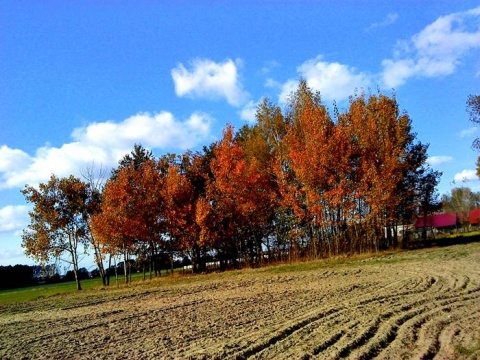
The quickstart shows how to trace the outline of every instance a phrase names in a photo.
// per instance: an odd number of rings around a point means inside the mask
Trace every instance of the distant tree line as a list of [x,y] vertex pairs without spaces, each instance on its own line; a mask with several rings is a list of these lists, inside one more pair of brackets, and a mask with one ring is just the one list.
[[35,285],[39,282],[34,278],[34,267],[26,265],[17,265],[13,266],[0,266],[0,290],[10,289],[31,286]]
[[399,246],[398,226],[413,223],[416,217],[438,209],[439,203],[436,188],[441,174],[431,169],[426,162],[428,146],[416,140],[408,114],[400,110],[395,97],[381,94],[351,96],[348,109],[341,111],[335,106],[332,115],[321,101],[320,93],[312,91],[302,79],[297,89],[290,97],[285,110],[266,99],[258,106],[255,123],[236,130],[228,124],[220,140],[195,153],[189,152],[179,155],[167,154],[156,159],[150,151],[138,145],[122,159],[104,183],[95,182],[92,175],[83,180],[74,177],[58,178],[53,174],[49,182],[41,184],[38,188],[27,186],[23,191],[25,198],[35,206],[30,213],[30,224],[23,232],[23,244],[26,254],[43,263],[59,256],[71,263],[80,290],[78,255],[87,250],[94,255],[100,277],[108,284],[108,270],[117,259],[122,258],[126,282],[133,257],[144,273],[154,276],[163,265],[173,264],[175,259],[186,257],[196,272],[203,270],[208,259],[218,260],[223,268],[245,265],[258,266],[266,261],[324,257],[381,250]]
[[[44,267],[37,265],[30,266],[17,264],[13,266],[0,266],[0,290],[11,289],[46,284],[51,284],[76,280],[72,270],[67,271],[65,275],[60,275],[57,269],[54,265],[48,265]],[[90,278],[90,274],[86,268],[79,268],[78,275],[81,280]]]
[[[44,267],[37,265],[18,265],[0,266],[0,290],[12,289],[32,286],[77,281],[73,270],[67,270],[62,276],[56,266],[52,265],[48,265]],[[79,281],[88,279],[101,278],[98,268],[89,272],[85,267],[78,268],[77,276]],[[112,265],[111,267],[106,269],[107,276],[125,276],[123,262],[119,262],[116,266]],[[143,263],[140,259],[130,260],[129,270],[135,273],[143,270]],[[173,267],[177,268],[190,263],[180,260],[176,260]],[[163,263],[161,268],[166,269],[170,268],[170,263]]]

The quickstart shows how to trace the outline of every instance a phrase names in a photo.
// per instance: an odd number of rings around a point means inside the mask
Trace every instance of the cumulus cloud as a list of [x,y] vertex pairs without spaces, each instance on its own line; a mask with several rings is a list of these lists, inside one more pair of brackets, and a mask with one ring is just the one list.
[[[370,87],[372,83],[371,76],[366,73],[358,71],[353,67],[336,62],[329,62],[323,61],[323,57],[320,55],[315,58],[306,61],[297,68],[299,75],[304,78],[312,89],[320,91],[321,95],[323,99],[340,101],[348,98],[354,89],[364,89]],[[284,103],[287,99],[288,95],[295,91],[298,84],[297,80],[290,79],[283,84],[280,96],[280,101]]]
[[469,137],[477,133],[478,129],[477,127],[470,127],[472,128],[465,129],[459,132],[461,133],[457,134],[462,138]]
[[269,73],[270,73],[271,70],[280,66],[280,63],[274,60],[267,62],[263,68],[261,69],[261,73],[265,75]]
[[386,59],[382,61],[383,71],[383,82],[386,87],[396,87],[405,83],[408,78],[415,76],[432,77],[452,74],[461,62],[462,58],[467,52],[480,48],[480,29],[478,25],[480,21],[480,7],[467,11],[450,14],[439,18],[406,41],[399,41],[395,50],[393,59]]
[[371,25],[367,27],[366,31],[370,31],[377,28],[381,28],[389,26],[393,24],[397,21],[398,17],[398,14],[394,13],[389,13],[386,17],[386,18],[379,22],[375,22],[371,24]]
[[241,119],[246,121],[250,123],[254,123],[256,120],[256,114],[258,103],[257,103],[253,101],[249,101],[242,109],[240,112],[240,115]]
[[18,232],[24,228],[28,225],[29,221],[28,213],[29,207],[25,205],[8,205],[0,209],[0,233],[13,233]]
[[438,165],[446,163],[451,162],[453,161],[453,157],[449,156],[430,156],[427,161],[430,166],[438,166]]
[[281,91],[279,97],[279,102],[283,104],[287,103],[288,98],[291,94],[295,92],[298,86],[298,81],[294,79],[290,79],[284,83],[281,87]]
[[6,266],[11,265],[16,263],[21,264],[34,264],[33,260],[25,258],[25,255],[22,248],[21,248],[19,244],[17,247],[8,249],[3,249],[0,253],[0,266]]
[[[382,72],[374,74],[359,71],[355,68],[338,62],[326,62],[321,55],[313,59],[307,60],[297,68],[297,73],[306,80],[309,86],[315,90],[319,90],[323,99],[341,101],[349,97],[354,89],[365,89],[377,84],[384,88],[389,88],[401,86],[411,77],[435,77],[453,73],[467,54],[480,48],[480,7],[466,11],[450,14],[439,18],[409,39],[398,41],[393,52],[392,58],[382,60]],[[298,79],[289,79],[281,85],[279,101],[284,104],[289,96],[298,87]],[[396,22],[398,15],[393,13],[381,22],[372,24],[369,28],[388,26]],[[265,86],[272,88],[278,87],[278,82],[269,78]]]
[[282,83],[271,78],[267,78],[269,79],[266,79],[264,87],[265,86],[266,88],[270,88],[281,91],[283,86]]
[[157,114],[141,113],[130,117],[119,123],[109,122],[93,123],[85,127],[75,129],[72,136],[76,141],[98,147],[124,150],[125,147],[129,148],[134,141],[141,141],[144,146],[161,148],[172,147],[184,149],[197,145],[198,141],[206,137],[210,134],[210,117],[202,113],[193,113],[190,118],[183,122],[176,120],[170,112],[162,112]]
[[194,113],[187,119],[183,121],[176,120],[170,112],[162,112],[157,114],[141,113],[130,117],[120,122],[96,122],[74,130],[72,134],[73,141],[65,144],[60,147],[45,146],[38,149],[33,157],[19,149],[12,149],[5,145],[0,148],[0,189],[22,187],[26,184],[34,185],[48,179],[52,173],[62,177],[71,174],[78,174],[80,170],[93,163],[100,164],[105,168],[114,167],[120,158],[131,151],[135,143],[139,143],[148,148],[169,148],[185,150],[211,140],[211,119],[208,115],[201,113]]
[[194,98],[199,98],[214,99],[225,98],[230,105],[235,106],[241,106],[248,98],[248,94],[244,91],[239,78],[238,68],[242,63],[238,60],[234,61],[229,59],[222,63],[217,63],[207,59],[197,59],[190,62],[191,70],[188,70],[181,62],[176,68],[172,69],[171,74],[174,82],[176,95],[180,97],[187,96]]
[[29,155],[23,151],[18,149],[12,149],[5,145],[1,145],[0,148],[0,172],[12,170],[18,170],[23,168],[28,165],[31,159]]
[[478,181],[479,179],[477,175],[475,170],[467,169],[464,170],[454,175],[454,181],[457,182],[463,182]]

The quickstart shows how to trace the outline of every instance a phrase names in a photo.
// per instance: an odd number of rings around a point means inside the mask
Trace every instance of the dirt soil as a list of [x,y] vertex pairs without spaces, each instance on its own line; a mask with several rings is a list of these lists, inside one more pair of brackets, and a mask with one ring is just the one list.
[[248,358],[291,359],[372,359],[480,359],[480,242],[471,244],[411,251],[331,265],[320,262],[311,263],[302,271],[294,271],[293,267],[275,267],[224,274],[197,275],[188,281],[180,279],[175,284],[158,281],[121,289],[108,289],[0,306],[0,359],[147,359],[199,358],[238,359]]

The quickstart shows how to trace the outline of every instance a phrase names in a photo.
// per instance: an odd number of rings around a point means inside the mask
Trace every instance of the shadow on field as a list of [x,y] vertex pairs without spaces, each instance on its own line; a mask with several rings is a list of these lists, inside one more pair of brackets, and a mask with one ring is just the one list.
[[460,235],[449,237],[441,237],[433,238],[425,240],[410,240],[407,244],[406,248],[410,250],[413,249],[418,249],[436,247],[445,247],[455,245],[467,244],[476,242],[480,242],[480,234],[469,235],[468,233],[464,235]]

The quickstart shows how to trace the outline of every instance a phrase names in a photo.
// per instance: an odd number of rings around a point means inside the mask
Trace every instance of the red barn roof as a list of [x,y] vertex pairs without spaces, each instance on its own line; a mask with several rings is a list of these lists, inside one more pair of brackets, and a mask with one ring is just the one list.
[[416,221],[415,226],[417,228],[421,228],[425,225],[427,227],[441,228],[450,227],[455,227],[457,222],[456,214],[452,213],[446,213],[442,214],[429,215],[425,217],[421,217]]
[[475,209],[470,212],[469,221],[471,225],[478,224],[480,224],[480,209]]

